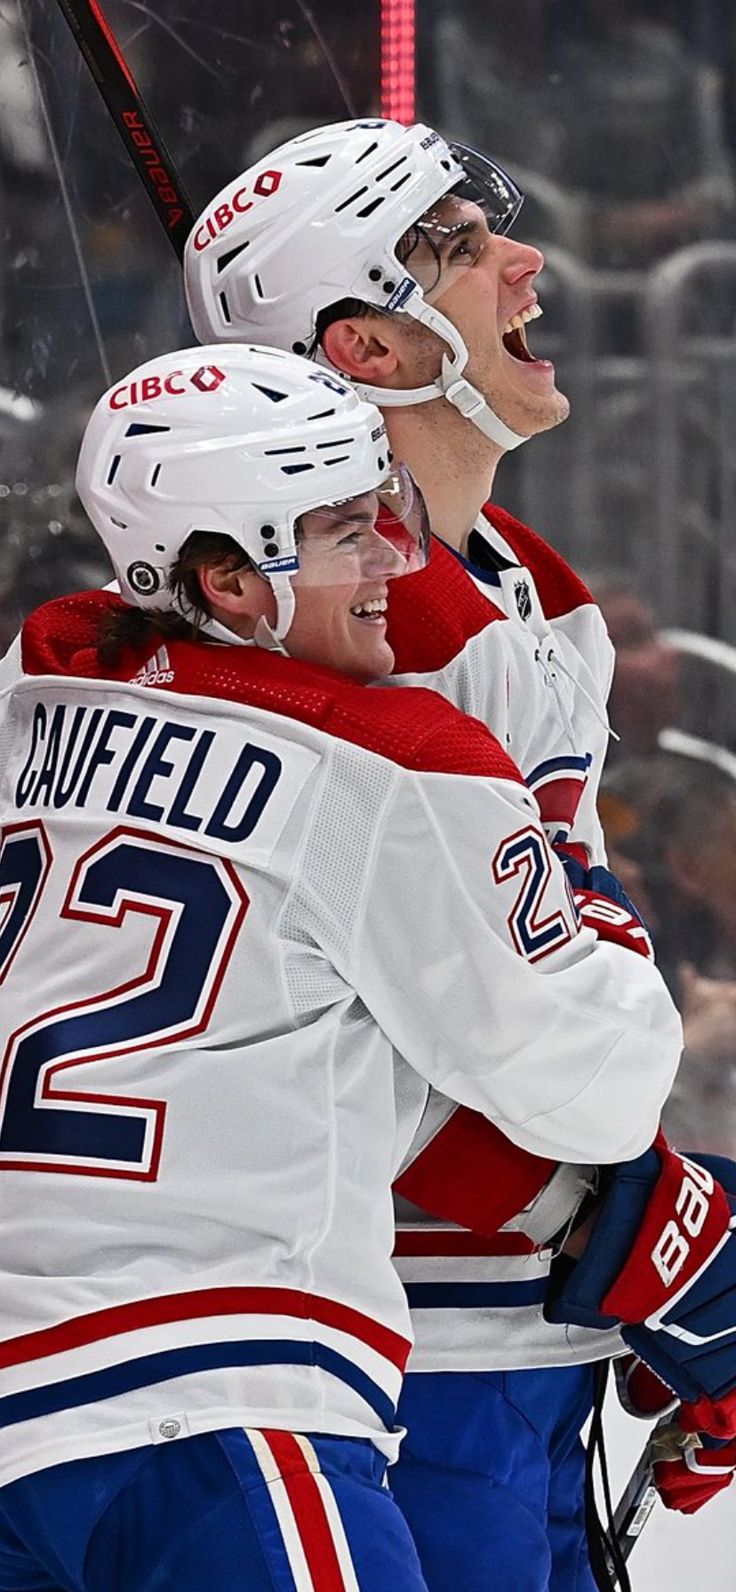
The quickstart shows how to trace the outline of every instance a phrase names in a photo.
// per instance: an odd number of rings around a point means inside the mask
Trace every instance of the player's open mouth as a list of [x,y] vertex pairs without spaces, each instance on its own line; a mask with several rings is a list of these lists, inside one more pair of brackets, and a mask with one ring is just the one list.
[[521,362],[534,364],[538,362],[527,346],[526,325],[530,322],[539,318],[544,313],[539,305],[535,303],[513,317],[507,324],[502,333],[502,340],[505,348],[512,357]]
[[371,623],[382,622],[387,608],[387,598],[375,598],[355,605],[349,610],[352,616]]

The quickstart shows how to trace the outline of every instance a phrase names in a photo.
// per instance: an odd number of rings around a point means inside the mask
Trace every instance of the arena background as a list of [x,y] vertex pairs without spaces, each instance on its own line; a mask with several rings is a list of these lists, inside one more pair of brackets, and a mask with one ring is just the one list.
[[[590,581],[606,615],[619,657],[612,702],[613,744],[601,803],[613,862],[646,912],[658,941],[661,964],[683,1008],[688,1048],[667,1124],[678,1146],[736,1152],[736,453],[736,12],[732,0],[361,0],[105,0],[105,12],[197,210],[240,168],[284,138],[315,123],[378,113],[427,122],[506,163],[528,196],[517,230],[545,250],[540,295],[545,314],[531,336],[535,352],[553,357],[574,406],[571,421],[503,462],[496,497],[550,539]],[[176,262],[55,0],[0,0],[0,653],[38,602],[109,576],[73,491],[74,460],[85,417],[102,386],[158,351],[191,341]],[[731,1492],[691,1522],[655,1511],[631,1562],[637,1592],[732,1592],[736,1546],[736,1500]],[[612,1466],[617,1491],[641,1447],[643,1431],[610,1409]]]

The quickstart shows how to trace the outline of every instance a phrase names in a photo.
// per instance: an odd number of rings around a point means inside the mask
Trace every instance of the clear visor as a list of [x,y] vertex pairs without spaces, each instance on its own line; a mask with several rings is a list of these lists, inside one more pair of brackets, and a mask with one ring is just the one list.
[[487,243],[489,234],[503,235],[511,228],[522,206],[523,195],[503,169],[476,151],[459,144],[451,144],[451,151],[463,168],[465,174],[451,189],[432,205],[402,237],[397,246],[396,254],[403,267],[417,282],[428,300],[439,295],[450,275],[453,266],[472,259]]
[[423,496],[407,468],[400,464],[378,489],[332,505],[324,505],[306,512],[295,523],[299,570],[292,578],[293,585],[353,586],[368,581],[381,582],[420,570],[427,563],[430,535],[429,520]]

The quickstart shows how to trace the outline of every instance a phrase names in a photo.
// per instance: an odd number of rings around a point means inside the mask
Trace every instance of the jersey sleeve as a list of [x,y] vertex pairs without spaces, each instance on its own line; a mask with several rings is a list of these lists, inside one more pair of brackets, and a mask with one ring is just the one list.
[[349,980],[401,1054],[434,1088],[487,1116],[516,1144],[538,1156],[574,1162],[611,1162],[634,1157],[651,1142],[681,1054],[681,1023],[660,975],[652,964],[578,927],[560,864],[549,849],[532,798],[522,785],[474,777],[412,772],[400,778],[385,817],[352,940]]

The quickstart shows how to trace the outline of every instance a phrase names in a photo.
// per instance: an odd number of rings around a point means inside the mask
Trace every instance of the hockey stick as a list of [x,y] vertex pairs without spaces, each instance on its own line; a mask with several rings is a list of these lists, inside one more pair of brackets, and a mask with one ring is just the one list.
[[186,240],[197,218],[173,162],[139,91],[122,52],[97,0],[56,0],[94,79],[136,171],[178,258],[182,259]]
[[[608,1543],[613,1584],[618,1585],[618,1578],[615,1567],[616,1559],[625,1564],[648,1519],[656,1500],[657,1494],[653,1476],[653,1445],[657,1432],[669,1424],[670,1416],[664,1416],[658,1423],[647,1439],[641,1454],[623,1490],[613,1515]],[[610,1551],[614,1542],[616,1552]]]
[[[686,1454],[688,1450],[701,1445],[694,1434],[683,1431],[671,1413],[665,1413],[651,1431],[638,1461],[622,1493],[612,1519],[612,1528],[608,1540],[608,1549],[613,1565],[614,1559],[625,1564],[649,1517],[658,1494],[654,1479],[654,1465],[656,1461],[673,1460]],[[611,1551],[615,1544],[615,1553]]]

